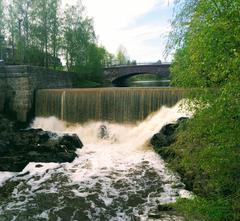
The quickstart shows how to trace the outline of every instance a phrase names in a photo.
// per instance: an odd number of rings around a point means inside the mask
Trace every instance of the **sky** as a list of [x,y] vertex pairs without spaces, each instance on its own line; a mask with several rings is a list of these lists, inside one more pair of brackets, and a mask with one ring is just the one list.
[[[131,60],[136,60],[139,62],[154,62],[159,60],[164,61],[170,61],[172,58],[165,58],[164,51],[168,34],[171,29],[170,22],[172,18],[173,6],[173,0],[83,0],[83,4],[86,8],[86,12],[88,16],[93,18],[94,22],[94,28],[97,35],[99,44],[104,46],[110,53],[116,54],[117,51],[120,45],[125,47]],[[74,4],[77,0],[62,0],[64,4]]]

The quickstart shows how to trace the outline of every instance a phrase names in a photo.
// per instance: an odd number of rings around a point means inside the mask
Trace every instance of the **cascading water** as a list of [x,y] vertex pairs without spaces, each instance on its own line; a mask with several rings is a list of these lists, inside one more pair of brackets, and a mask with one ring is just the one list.
[[105,120],[109,122],[126,123],[135,123],[139,121],[143,121],[149,114],[158,110],[164,105],[169,107],[174,106],[177,102],[183,98],[184,90],[177,88],[100,88],[90,89],[63,89],[39,90],[36,94],[36,116],[40,116],[44,117],[55,116],[62,120],[75,123],[77,122],[82,123],[90,121],[100,121]]
[[173,202],[180,196],[186,193],[184,186],[174,174],[166,168],[164,163],[148,144],[149,140],[153,134],[159,131],[161,127],[167,123],[176,121],[180,117],[185,116],[185,114],[179,111],[179,104],[171,108],[163,107],[158,111],[152,114],[144,121],[135,125],[130,125],[102,122],[90,122],[82,125],[78,124],[71,124],[61,121],[54,117],[46,118],[37,117],[31,127],[62,133],[76,133],[80,137],[84,144],[83,148],[77,151],[78,157],[71,163],[64,163],[60,164],[54,163],[31,163],[17,176],[11,178],[8,182],[14,184],[14,191],[5,201],[0,203],[0,220],[8,220],[23,221],[33,220],[66,221],[109,220],[113,221],[142,220],[182,220],[181,218],[173,214],[161,212],[161,218],[156,219],[150,218],[152,214],[156,214],[158,210],[158,205]]

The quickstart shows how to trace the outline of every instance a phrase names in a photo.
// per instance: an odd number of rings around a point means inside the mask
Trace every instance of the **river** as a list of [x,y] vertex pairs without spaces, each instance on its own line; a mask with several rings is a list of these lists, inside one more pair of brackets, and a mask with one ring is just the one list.
[[160,130],[163,125],[175,121],[186,114],[180,110],[180,103],[172,107],[163,106],[143,120],[133,123],[122,123],[102,121],[91,121],[83,123],[71,123],[60,120],[55,117],[36,117],[31,126],[33,128],[40,128],[50,131],[57,132],[60,136],[64,133],[76,133],[84,144],[83,148],[76,151],[78,156],[72,163],[29,163],[21,173],[13,174],[6,184],[13,189],[12,193],[0,202],[0,221],[7,221],[78,221],[86,221],[91,220],[98,221],[117,221],[184,220],[179,216],[172,212],[159,211],[159,205],[174,202],[179,197],[189,197],[190,193],[186,191],[178,176],[167,169],[165,163],[153,150],[149,143],[149,139]]

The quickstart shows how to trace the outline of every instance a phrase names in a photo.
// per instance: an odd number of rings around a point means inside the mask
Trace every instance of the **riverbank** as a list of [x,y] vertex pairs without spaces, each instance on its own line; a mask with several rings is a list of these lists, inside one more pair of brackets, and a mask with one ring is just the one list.
[[7,171],[18,172],[22,171],[29,162],[56,162],[60,163],[65,162],[72,162],[75,158],[77,156],[75,152],[77,148],[81,148],[83,145],[81,141],[76,134],[71,135],[67,134],[63,134],[60,136],[54,133],[40,129],[32,129],[19,127],[15,122],[9,119],[2,115],[0,115],[0,171]]
[[239,195],[238,189],[239,189],[238,177],[239,160],[235,159],[238,155],[237,153],[225,148],[209,148],[202,145],[204,141],[204,137],[191,143],[187,143],[192,140],[196,129],[196,125],[200,126],[200,121],[202,121],[201,115],[196,115],[193,119],[189,120],[184,119],[179,121],[175,124],[170,124],[166,125],[156,134],[152,137],[151,142],[155,151],[164,159],[170,169],[176,172],[180,175],[182,182],[186,185],[186,189],[193,192],[194,196],[194,199],[178,199],[176,203],[170,205],[170,207],[174,208],[188,220],[225,221],[240,220]]

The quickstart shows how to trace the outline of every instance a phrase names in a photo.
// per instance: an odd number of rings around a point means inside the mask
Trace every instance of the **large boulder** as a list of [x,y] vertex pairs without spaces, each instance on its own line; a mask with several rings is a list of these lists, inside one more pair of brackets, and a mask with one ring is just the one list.
[[75,152],[77,148],[81,148],[83,145],[81,141],[76,134],[64,134],[61,136],[55,133],[44,131],[41,129],[22,129],[20,130],[14,127],[14,123],[4,117],[0,116],[0,128],[2,129],[0,132],[0,171],[13,171],[17,172],[22,170],[29,162],[70,162],[74,160],[76,156]]
[[176,123],[171,123],[166,125],[162,127],[160,131],[151,138],[150,142],[153,146],[155,150],[159,150],[161,148],[170,146],[171,144],[175,142],[176,138],[176,132],[180,125],[184,123],[184,122],[189,119],[185,117],[182,117],[178,119]]

